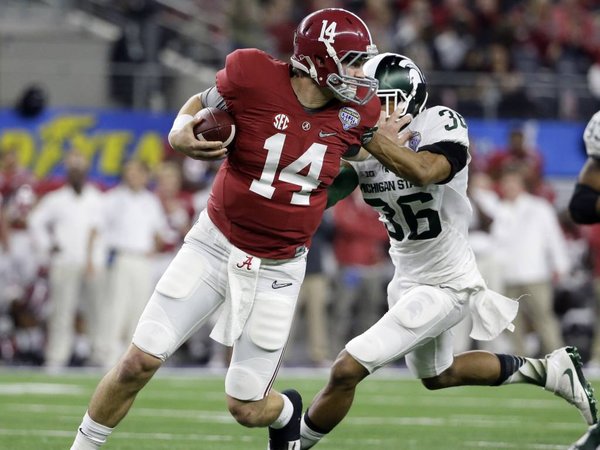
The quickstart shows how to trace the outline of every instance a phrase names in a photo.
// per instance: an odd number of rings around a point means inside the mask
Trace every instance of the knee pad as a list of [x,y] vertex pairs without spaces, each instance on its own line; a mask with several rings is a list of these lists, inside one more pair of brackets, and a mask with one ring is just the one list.
[[[269,378],[274,364],[270,361],[262,358],[254,358],[238,363],[232,363],[226,374],[225,381],[225,390],[228,395],[238,400],[245,401],[257,401],[263,399],[266,394],[266,391],[269,385]],[[261,371],[269,374],[266,381],[264,376],[261,376]]]
[[352,339],[346,344],[345,348],[349,354],[366,368],[371,373],[375,370],[375,366],[372,364],[379,361],[384,347],[380,338],[374,333],[370,333],[368,329],[366,332]]
[[248,321],[248,335],[253,343],[262,349],[269,351],[276,351],[284,347],[288,337],[292,321],[296,303],[295,299],[287,297],[263,293],[258,293],[256,297],[250,317]]
[[[173,331],[164,323],[169,323],[161,307],[155,303],[151,299],[141,317],[133,336],[132,343],[141,350],[164,361],[170,356],[176,344],[176,339]],[[153,295],[161,295],[156,293]]]
[[450,312],[452,308],[452,300],[449,294],[445,292],[441,289],[433,286],[421,285],[407,290],[389,312],[400,325],[408,329],[415,329],[420,328]]

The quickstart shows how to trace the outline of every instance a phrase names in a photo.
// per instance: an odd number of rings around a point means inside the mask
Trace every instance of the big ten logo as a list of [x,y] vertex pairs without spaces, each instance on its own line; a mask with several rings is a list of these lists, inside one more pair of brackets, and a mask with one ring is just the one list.
[[65,151],[74,147],[96,163],[89,174],[93,177],[113,177],[120,174],[122,164],[125,159],[132,156],[146,163],[151,168],[159,164],[164,159],[164,140],[161,133],[154,131],[145,131],[136,134],[131,130],[123,129],[117,130],[97,127],[96,115],[86,114],[78,115],[63,115],[53,118],[37,129],[19,128],[10,128],[0,129],[0,149],[11,149],[16,151],[21,165],[30,169],[39,180],[52,174],[61,162]]

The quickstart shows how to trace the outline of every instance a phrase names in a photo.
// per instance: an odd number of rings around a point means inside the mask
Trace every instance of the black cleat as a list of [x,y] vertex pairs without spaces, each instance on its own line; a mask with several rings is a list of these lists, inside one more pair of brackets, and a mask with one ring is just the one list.
[[269,441],[268,450],[300,450],[300,427],[302,411],[302,399],[300,394],[294,389],[287,389],[289,390],[282,391],[281,394],[287,396],[293,404],[294,411],[289,423],[280,429],[276,429],[269,427]]
[[596,450],[600,448],[600,425],[596,424],[594,426],[590,427],[586,433],[574,444],[567,450]]

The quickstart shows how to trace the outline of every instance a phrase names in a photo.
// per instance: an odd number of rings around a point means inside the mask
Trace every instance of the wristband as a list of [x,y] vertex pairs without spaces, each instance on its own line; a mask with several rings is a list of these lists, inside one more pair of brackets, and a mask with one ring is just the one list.
[[184,127],[187,123],[191,122],[194,118],[192,115],[188,114],[180,114],[175,118],[174,122],[170,131],[171,132],[179,130]]
[[186,124],[190,122],[194,119],[192,115],[188,114],[179,114],[175,119],[171,129],[168,135],[168,141],[172,148],[173,146],[171,142],[171,136],[174,131],[177,131],[183,128]]

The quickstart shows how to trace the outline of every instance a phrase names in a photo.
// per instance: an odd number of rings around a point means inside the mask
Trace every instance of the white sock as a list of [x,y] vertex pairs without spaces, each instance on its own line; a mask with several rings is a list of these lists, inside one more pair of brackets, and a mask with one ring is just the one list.
[[283,407],[281,412],[277,419],[270,425],[271,428],[276,429],[280,429],[289,423],[294,411],[293,405],[290,399],[285,395],[281,395],[283,402]]
[[78,430],[77,435],[71,448],[71,450],[97,450],[104,444],[114,428],[107,427],[92,420],[87,411]]
[[301,450],[309,449],[318,443],[325,435],[324,433],[320,433],[313,430],[307,425],[305,419],[304,414],[301,421],[301,428],[300,432],[301,440]]

